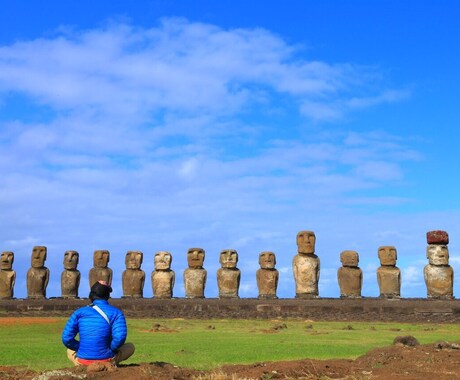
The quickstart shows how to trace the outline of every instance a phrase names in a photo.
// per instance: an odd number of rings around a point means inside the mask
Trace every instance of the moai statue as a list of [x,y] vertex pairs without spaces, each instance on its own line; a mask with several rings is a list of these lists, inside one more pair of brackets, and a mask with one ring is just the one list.
[[390,299],[400,299],[401,277],[401,273],[400,268],[396,267],[397,253],[395,246],[381,246],[378,250],[378,255],[381,266],[377,270],[377,278],[380,291],[380,297]]
[[239,298],[238,294],[240,282],[241,275],[240,270],[236,267],[238,260],[238,255],[237,250],[227,249],[221,251],[219,260],[221,265],[217,272],[217,278],[219,293],[219,298]]
[[95,250],[93,256],[93,268],[90,269],[89,276],[89,284],[90,288],[98,281],[105,281],[110,287],[112,282],[113,273],[112,269],[108,267],[108,265],[110,258],[110,254],[108,250]]
[[44,246],[35,246],[33,249],[31,259],[31,267],[27,273],[27,290],[28,298],[33,299],[39,299],[46,298],[46,290],[49,280],[50,273],[49,269],[44,266],[46,260],[47,254],[47,248]]
[[145,280],[145,272],[141,269],[141,265],[143,261],[143,253],[139,251],[128,251],[125,258],[125,262],[126,270],[122,274],[123,298],[143,298],[143,291]]
[[449,264],[449,255],[448,248],[449,238],[447,232],[443,231],[431,231],[427,233],[427,242],[428,244],[426,254],[429,262],[424,269],[424,276],[427,289],[427,296],[431,299],[453,299],[453,269]]
[[9,299],[13,298],[13,293],[16,275],[16,273],[12,267],[14,260],[14,253],[12,252],[6,251],[2,253],[0,259],[0,299]]
[[278,270],[275,269],[276,262],[276,258],[274,252],[262,252],[259,256],[259,262],[260,268],[256,274],[257,284],[259,292],[258,299],[277,299],[276,293],[278,284],[279,274]]
[[317,298],[319,294],[318,289],[318,285],[320,273],[320,261],[318,257],[315,253],[315,246],[316,238],[314,232],[310,231],[300,231],[297,235],[298,254],[294,256],[292,265],[296,287],[296,298]]
[[76,251],[70,250],[65,252],[64,257],[63,266],[64,264],[64,270],[61,275],[61,296],[64,298],[78,298],[78,290],[80,282],[80,271],[76,270],[79,262],[79,253]]
[[169,252],[164,251],[160,251],[155,254],[154,259],[154,266],[155,270],[152,272],[151,277],[154,298],[173,298],[173,289],[175,281],[175,272],[171,270],[172,256]]
[[361,298],[362,280],[362,270],[358,267],[359,259],[359,254],[355,251],[347,250],[340,253],[340,260],[343,266],[339,268],[337,273],[340,290],[341,298]]
[[205,256],[205,251],[201,248],[190,248],[187,253],[187,257],[188,267],[184,272],[184,278],[185,294],[186,298],[204,298],[204,293],[207,276],[207,271],[203,267]]

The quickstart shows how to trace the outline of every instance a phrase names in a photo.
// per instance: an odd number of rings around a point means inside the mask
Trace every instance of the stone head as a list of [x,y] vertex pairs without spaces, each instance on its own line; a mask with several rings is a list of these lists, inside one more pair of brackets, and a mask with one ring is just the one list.
[[262,270],[263,269],[274,269],[276,264],[276,258],[274,252],[265,251],[260,253],[259,258],[259,264]]
[[76,270],[79,262],[79,253],[73,250],[69,250],[64,253],[64,259],[63,263],[64,265],[64,269],[69,270]]
[[236,268],[236,267],[238,260],[238,254],[236,250],[229,249],[225,249],[220,252],[220,256],[219,261],[221,265],[222,268]]
[[187,260],[189,268],[194,269],[199,269],[203,267],[203,265],[205,257],[205,251],[201,248],[189,248],[187,254]]
[[426,255],[429,261],[429,264],[437,266],[448,265],[449,263],[449,252],[447,246],[448,245],[428,245],[427,248]]
[[14,261],[14,253],[9,251],[5,251],[1,253],[1,255],[0,260],[1,264],[0,268],[3,270],[12,270],[12,266]]
[[139,251],[128,251],[126,254],[125,259],[125,263],[126,269],[140,269],[143,261],[143,253]]
[[314,232],[312,231],[300,231],[297,235],[297,239],[298,253],[303,254],[313,254],[315,251],[315,247],[316,237]]
[[155,254],[154,259],[154,266],[155,270],[169,270],[171,266],[172,260],[172,254],[166,251],[160,251]]
[[378,248],[378,255],[380,262],[381,266],[394,266],[396,265],[397,255],[397,251],[395,247],[393,246],[382,246]]
[[108,250],[95,250],[93,256],[93,263],[94,267],[99,268],[106,268],[108,265],[110,258],[110,254]]
[[31,266],[34,268],[43,268],[46,260],[47,254],[47,247],[43,246],[35,246],[34,248],[33,246],[31,261]]
[[346,250],[340,253],[340,260],[343,266],[346,267],[358,267],[359,260],[359,256],[357,252],[355,251],[350,250]]

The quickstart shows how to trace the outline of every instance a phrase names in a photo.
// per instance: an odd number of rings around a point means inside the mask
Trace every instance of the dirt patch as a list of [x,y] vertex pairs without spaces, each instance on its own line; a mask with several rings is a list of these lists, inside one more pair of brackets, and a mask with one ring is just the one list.
[[49,324],[53,324],[60,321],[58,319],[46,317],[23,317],[19,318],[11,317],[3,317],[1,318],[0,319],[0,326],[19,325],[30,325]]
[[109,379],[117,380],[178,379],[214,380],[261,379],[393,379],[418,379],[435,378],[439,380],[458,378],[460,371],[460,352],[458,343],[439,342],[435,344],[421,345],[415,347],[393,346],[376,349],[354,360],[313,360],[307,359],[295,361],[267,362],[248,365],[229,365],[210,371],[201,371],[185,368],[180,368],[168,363],[158,362],[134,364],[120,367],[110,371],[99,371],[87,372],[84,367],[35,373],[26,369],[10,367],[0,367],[0,378],[15,380],[23,379],[28,380],[36,379],[49,380],[84,378],[96,380]]

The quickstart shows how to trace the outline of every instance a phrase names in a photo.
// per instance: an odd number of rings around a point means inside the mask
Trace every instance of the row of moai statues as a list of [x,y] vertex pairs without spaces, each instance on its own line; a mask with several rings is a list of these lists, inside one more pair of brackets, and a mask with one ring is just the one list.
[[[453,268],[449,265],[448,234],[444,231],[429,231],[427,235],[427,257],[430,263],[423,268],[428,298],[453,298]],[[320,261],[315,252],[316,237],[313,231],[302,231],[297,234],[298,254],[294,256],[292,265],[296,289],[296,298],[319,298],[318,286],[320,273]],[[397,252],[394,246],[382,246],[377,250],[381,266],[377,270],[377,278],[381,298],[400,298],[401,280],[401,270],[396,266]],[[346,250],[339,255],[342,264],[337,274],[341,298],[361,298],[363,278],[362,271],[359,267],[359,256],[356,251]],[[237,266],[238,252],[229,248],[220,252],[220,267],[217,272],[219,298],[238,298],[241,273]],[[184,272],[185,297],[190,298],[204,298],[207,272],[203,267],[206,252],[201,248],[190,248],[187,253],[188,268]],[[50,272],[45,266],[47,251],[45,246],[35,246],[32,251],[31,266],[27,273],[27,298],[45,298]],[[155,298],[172,298],[175,279],[175,273],[171,268],[172,256],[168,251],[156,252],[154,259],[154,270],[151,275],[152,290]],[[143,260],[143,253],[139,251],[128,251],[125,258],[126,269],[122,274],[123,297],[142,298],[145,281],[145,273],[141,268]],[[259,254],[259,267],[256,276],[260,299],[276,299],[279,273],[275,268],[276,258],[274,253],[266,251]],[[64,270],[61,275],[61,298],[78,298],[78,291],[80,283],[80,272],[77,268],[79,260],[78,251],[66,251],[64,255]],[[13,252],[3,252],[1,256],[0,279],[0,298],[13,298],[13,291],[15,280],[15,272],[12,268],[14,257]],[[108,250],[96,250],[93,256],[93,266],[89,273],[89,286],[100,280],[112,283],[113,271],[108,266],[110,255]]]

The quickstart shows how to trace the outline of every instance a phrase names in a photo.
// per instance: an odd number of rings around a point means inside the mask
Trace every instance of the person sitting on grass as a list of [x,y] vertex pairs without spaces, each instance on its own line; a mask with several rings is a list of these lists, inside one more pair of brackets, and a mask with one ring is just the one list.
[[[75,366],[82,365],[89,365],[95,362],[110,362],[116,365],[130,357],[134,352],[135,348],[133,344],[125,342],[127,334],[127,330],[126,321],[122,311],[110,305],[108,302],[112,288],[104,281],[98,281],[91,288],[89,296],[92,303],[90,305],[79,308],[72,314],[65,327],[62,334],[62,342],[67,348],[67,355],[69,359]],[[79,340],[74,339],[79,333]]]

